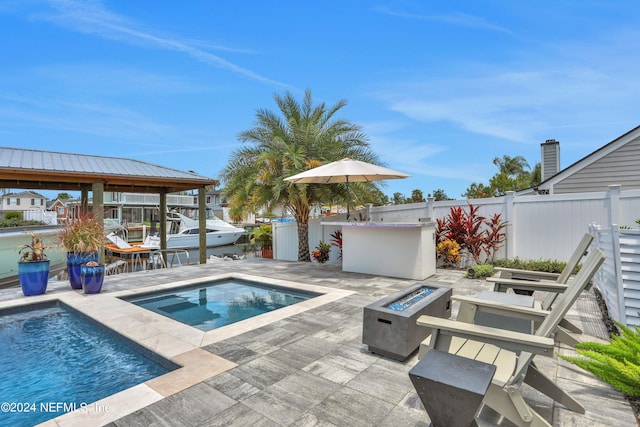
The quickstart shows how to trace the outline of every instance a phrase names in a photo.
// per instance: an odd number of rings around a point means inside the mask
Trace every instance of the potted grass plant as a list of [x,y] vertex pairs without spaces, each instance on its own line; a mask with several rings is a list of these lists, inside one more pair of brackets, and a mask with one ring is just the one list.
[[44,294],[46,291],[50,269],[50,261],[45,252],[49,247],[44,245],[41,238],[37,236],[33,231],[26,234],[31,237],[31,243],[19,246],[18,250],[20,257],[18,264],[18,274],[23,294],[28,296]]
[[70,284],[73,289],[82,289],[81,271],[81,266],[92,261],[97,262],[99,258],[99,251],[104,243],[105,236],[103,223],[97,220],[91,215],[84,215],[65,224],[59,234],[59,239],[61,244],[67,251],[67,268]]

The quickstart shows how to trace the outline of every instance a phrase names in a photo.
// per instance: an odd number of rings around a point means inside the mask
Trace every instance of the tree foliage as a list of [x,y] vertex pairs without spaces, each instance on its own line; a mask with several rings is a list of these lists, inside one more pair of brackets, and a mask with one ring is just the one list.
[[541,167],[539,163],[535,165],[534,169],[530,171],[530,166],[524,157],[520,156],[511,157],[503,154],[502,158],[498,157],[494,158],[493,162],[498,168],[498,172],[490,179],[488,184],[478,183],[473,182],[462,196],[469,198],[480,198],[502,196],[508,191],[517,191],[536,186],[541,182]]
[[429,194],[428,197],[434,197],[434,200],[437,201],[449,200],[453,200],[453,199],[449,197],[443,189],[437,189],[433,191],[433,195]]
[[[335,116],[347,103],[343,100],[330,107],[322,103],[314,105],[311,92],[307,90],[300,104],[289,91],[282,95],[275,94],[274,99],[279,111],[275,112],[265,109],[258,109],[254,127],[239,134],[237,139],[245,145],[232,152],[231,157],[221,175],[230,206],[231,214],[235,217],[280,205],[291,211],[298,225],[299,261],[310,261],[308,238],[308,225],[310,208],[313,204],[339,200],[346,201],[346,186],[342,184],[293,184],[283,179],[321,165],[347,157],[379,165],[378,157],[370,150],[367,136],[363,132],[361,126]],[[374,183],[355,183],[349,186],[351,199],[356,205],[374,194]]]

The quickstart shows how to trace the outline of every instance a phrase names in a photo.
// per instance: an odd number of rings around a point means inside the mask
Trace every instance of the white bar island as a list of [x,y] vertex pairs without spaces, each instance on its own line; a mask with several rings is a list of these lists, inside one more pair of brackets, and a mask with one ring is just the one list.
[[322,225],[340,225],[342,229],[342,270],[344,271],[411,279],[423,280],[434,274],[436,269],[435,226],[434,222],[327,222]]

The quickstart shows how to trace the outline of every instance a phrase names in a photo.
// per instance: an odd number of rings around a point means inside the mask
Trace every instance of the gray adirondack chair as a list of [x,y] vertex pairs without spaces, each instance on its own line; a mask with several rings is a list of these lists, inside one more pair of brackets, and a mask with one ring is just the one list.
[[[589,247],[593,240],[593,235],[586,233],[582,238],[561,273],[538,272],[518,269],[500,268],[494,270],[501,275],[487,278],[487,282],[494,284],[494,292],[505,292],[509,289],[516,291],[527,291],[532,293],[538,291],[547,293],[538,306],[544,310],[550,310],[559,295],[566,290],[573,271],[588,252]],[[581,334],[582,330],[564,318],[558,325],[558,333],[556,339],[569,345],[574,346],[578,341],[565,331]],[[586,289],[590,287],[589,283]]]
[[553,336],[558,325],[605,260],[605,255],[595,247],[586,258],[580,271],[575,277],[571,286],[557,298],[550,311],[515,306],[519,316],[526,316],[526,312],[537,319],[544,318],[533,335],[466,323],[459,321],[428,316],[422,316],[417,320],[417,324],[432,329],[432,335],[420,344],[419,358],[433,349],[495,365],[497,370],[483,400],[483,404],[490,407],[518,426],[526,427],[551,426],[548,422],[527,403],[521,393],[521,387],[525,382],[575,412],[584,413],[584,407],[539,370],[533,362],[535,355],[553,356],[554,342]]

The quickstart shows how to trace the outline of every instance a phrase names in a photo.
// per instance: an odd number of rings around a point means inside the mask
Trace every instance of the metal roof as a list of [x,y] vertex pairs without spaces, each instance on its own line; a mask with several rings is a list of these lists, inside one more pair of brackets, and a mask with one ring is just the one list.
[[193,189],[214,184],[213,179],[191,172],[187,172],[132,159],[24,149],[5,147],[0,147],[0,188],[18,188],[60,190],[77,190],[96,182],[104,182],[104,191],[126,192],[156,192],[165,191],[169,193]]

